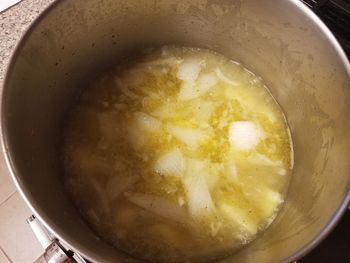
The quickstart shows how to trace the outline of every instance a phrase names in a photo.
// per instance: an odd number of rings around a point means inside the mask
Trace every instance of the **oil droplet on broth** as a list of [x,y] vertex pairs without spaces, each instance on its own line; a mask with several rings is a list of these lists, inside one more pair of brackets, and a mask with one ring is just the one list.
[[251,241],[272,222],[283,202],[292,167],[292,146],[288,128],[282,112],[260,79],[239,64],[211,51],[201,49],[170,46],[146,51],[141,57],[118,67],[97,80],[83,92],[67,123],[63,149],[67,188],[77,206],[90,225],[102,236],[117,247],[137,257],[156,262],[195,262],[212,260],[232,253]]

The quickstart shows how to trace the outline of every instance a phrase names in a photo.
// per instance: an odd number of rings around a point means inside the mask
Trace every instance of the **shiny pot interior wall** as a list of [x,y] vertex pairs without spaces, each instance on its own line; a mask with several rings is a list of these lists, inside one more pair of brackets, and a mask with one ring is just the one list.
[[131,1],[111,0],[63,0],[55,3],[30,29],[20,43],[10,65],[3,93],[2,110],[2,125],[5,149],[15,180],[30,205],[53,232],[88,258],[98,262],[122,262],[130,257],[108,245],[94,234],[81,219],[64,192],[59,156],[60,138],[64,114],[71,106],[80,87],[92,76],[138,49],[169,44],[204,47],[217,51],[239,62],[263,78],[285,112],[291,127],[295,153],[295,168],[286,203],[279,216],[269,229],[252,244],[224,261],[229,262],[275,262],[292,260],[304,253],[307,245],[314,246],[316,236],[322,235],[338,217],[348,198],[350,166],[348,155],[350,151],[349,121],[350,107],[350,91],[349,68],[344,56],[328,31],[299,1],[251,0],[195,0]]

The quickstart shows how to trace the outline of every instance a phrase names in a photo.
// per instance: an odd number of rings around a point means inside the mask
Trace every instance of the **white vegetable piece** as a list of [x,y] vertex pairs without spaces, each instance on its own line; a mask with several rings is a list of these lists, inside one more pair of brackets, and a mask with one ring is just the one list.
[[191,149],[197,149],[197,148],[200,144],[202,142],[207,138],[206,133],[198,129],[193,128],[189,128],[179,127],[174,125],[168,124],[167,129],[168,133],[172,135],[189,147]]
[[249,157],[249,161],[254,164],[257,165],[265,166],[278,167],[283,167],[283,164],[281,160],[275,160],[277,161],[272,160],[265,155],[257,153]]
[[260,131],[256,124],[252,122],[246,121],[235,121],[237,122],[232,122],[229,128],[229,141],[232,146],[238,150],[247,151],[254,149],[260,140],[261,136]]
[[230,85],[234,86],[238,86],[240,83],[236,81],[230,79],[226,76],[224,74],[221,70],[222,69],[216,68],[215,71],[216,74],[219,79],[224,82]]
[[214,221],[210,223],[210,232],[213,237],[217,235],[219,231],[222,227],[222,222],[216,221]]
[[261,200],[260,207],[262,211],[264,217],[268,217],[273,216],[273,215],[277,208],[282,202],[283,204],[283,199],[280,193],[271,189],[263,187],[262,187],[260,193],[261,191],[261,195],[260,200]]
[[158,107],[153,111],[150,113],[154,116],[162,120],[169,118],[173,118],[176,113],[176,108],[177,110],[176,103],[168,102],[170,103],[163,103],[165,104]]
[[184,197],[183,196],[179,196],[178,199],[178,203],[181,208],[185,203],[186,203]]
[[201,94],[204,94],[218,82],[218,79],[214,73],[208,73],[206,74],[201,74],[197,81],[198,84],[197,84],[201,92]]
[[215,209],[206,181],[206,174],[205,170],[206,164],[205,162],[193,159],[187,159],[186,163],[187,165],[185,176],[182,179],[182,180],[187,198],[189,212],[192,217],[196,219],[199,219],[208,215],[214,211]]
[[187,100],[194,99],[203,95],[207,93],[218,81],[218,79],[215,74],[211,73],[207,73],[209,74],[201,74],[197,81],[194,82],[186,81],[182,83],[180,91],[178,97],[181,100]]
[[251,202],[255,204],[256,207],[259,207],[260,213],[262,217],[267,218],[273,216],[276,211],[277,208],[283,201],[282,195],[279,192],[267,187],[263,185],[259,185],[259,187],[257,188],[248,186],[245,188],[245,192],[244,192],[247,198],[249,198]]
[[149,68],[149,66],[153,67],[154,66],[176,66],[183,62],[183,59],[181,59],[174,57],[170,57],[166,58],[163,58],[150,61],[144,62],[139,63],[140,66],[143,67]]
[[95,149],[90,147],[79,145],[81,146],[75,147],[68,152],[68,160],[74,171],[87,177],[94,177],[98,174],[106,174],[110,173],[111,167],[108,162],[104,159],[95,154]]
[[179,177],[183,174],[185,167],[185,160],[182,153],[178,148],[174,148],[163,155],[155,162],[154,169],[157,172],[163,175],[170,176],[175,176]]
[[238,182],[239,179],[238,178],[237,170],[236,166],[233,161],[228,162],[225,166],[225,173],[228,179],[234,182]]
[[283,169],[280,169],[276,172],[280,175],[283,176],[287,174],[287,170],[282,168]]
[[239,226],[243,230],[247,231],[249,234],[254,235],[256,234],[258,229],[256,224],[250,220],[248,216],[246,211],[232,204],[226,204],[224,203],[220,205],[220,209],[225,215]]
[[135,184],[138,179],[138,177],[134,175],[130,176],[117,175],[115,176],[110,178],[107,182],[106,187],[106,191],[108,196],[110,200],[113,200],[118,197],[125,191],[128,190],[131,186]]
[[120,90],[121,90],[124,95],[133,99],[136,99],[140,97],[137,95],[129,89],[127,85],[124,83],[122,81],[119,77],[115,77],[114,79],[115,83]]
[[141,130],[148,131],[156,131],[160,129],[161,127],[161,122],[157,119],[145,113],[141,112],[135,112],[134,115],[135,120],[139,129]]
[[103,187],[92,177],[87,176],[86,178],[88,178],[88,181],[93,188],[94,190],[94,192],[97,196],[100,202],[100,203],[102,210],[105,214],[109,214],[110,212],[110,207],[108,199],[105,191]]
[[131,202],[140,207],[146,210],[163,217],[180,223],[186,223],[187,219],[186,211],[182,208],[176,204],[159,196],[155,196],[147,194],[129,192],[125,194],[126,198]]
[[178,99],[181,100],[188,100],[196,98],[199,96],[199,90],[195,84],[195,82],[183,82],[181,85],[180,90],[178,95]]
[[191,110],[194,115],[194,117],[198,124],[207,128],[209,126],[208,122],[214,111],[216,107],[215,103],[205,101],[205,100],[200,99],[191,102],[191,105],[189,105],[189,109]]
[[221,163],[215,163],[209,161],[209,160],[205,160],[207,161],[204,161],[206,166],[204,170],[200,173],[206,176],[205,177],[205,178],[209,191],[212,191],[215,187],[219,179],[220,175],[223,171],[224,173],[224,165]]
[[159,130],[161,127],[161,122],[157,119],[149,115],[142,112],[135,112],[132,119],[131,120],[127,122],[127,138],[131,144],[134,148],[134,149],[138,149],[144,145],[146,140],[144,132],[151,132]]
[[197,78],[201,70],[201,65],[200,61],[192,59],[190,59],[185,61],[179,65],[177,74],[177,78],[183,81],[192,82],[194,82]]

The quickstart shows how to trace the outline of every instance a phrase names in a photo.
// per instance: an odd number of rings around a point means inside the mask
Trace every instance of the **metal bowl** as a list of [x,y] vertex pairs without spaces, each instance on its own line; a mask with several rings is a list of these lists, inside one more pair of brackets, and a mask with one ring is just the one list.
[[27,203],[48,228],[71,247],[93,262],[133,262],[138,260],[116,249],[95,234],[81,218],[64,191],[62,181],[63,174],[59,154],[63,121],[65,113],[73,104],[80,87],[92,76],[139,49],[170,44],[210,48],[237,61],[264,79],[276,99],[284,110],[291,128],[294,145],[295,167],[286,202],[274,223],[252,243],[233,255],[222,260],[222,262],[290,262],[299,258],[318,244],[332,229],[346,208],[350,197],[350,135],[350,67],[345,55],[334,37],[322,22],[298,0],[277,1],[273,0],[164,0],[160,1],[140,0],[62,0],[54,3],[35,21],[22,39],[13,56],[7,72],[2,99],[2,141],[7,162],[17,186]]

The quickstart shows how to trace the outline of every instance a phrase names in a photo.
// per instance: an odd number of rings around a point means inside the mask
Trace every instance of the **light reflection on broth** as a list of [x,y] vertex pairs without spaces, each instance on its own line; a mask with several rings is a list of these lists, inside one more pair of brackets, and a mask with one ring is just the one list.
[[160,49],[149,50],[142,56],[119,67],[100,78],[83,92],[67,123],[63,151],[66,174],[65,181],[72,198],[87,221],[99,234],[117,247],[139,258],[157,262],[191,262],[206,261],[221,257],[233,252],[251,241],[272,222],[283,201],[293,164],[292,155],[292,146],[286,121],[281,110],[260,79],[237,63],[231,61],[216,53],[201,49],[173,47],[164,47]]

